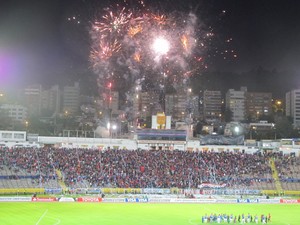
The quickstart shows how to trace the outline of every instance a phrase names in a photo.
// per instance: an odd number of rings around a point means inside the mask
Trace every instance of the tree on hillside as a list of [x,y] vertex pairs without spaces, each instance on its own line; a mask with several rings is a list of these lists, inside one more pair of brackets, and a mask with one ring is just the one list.
[[276,134],[277,138],[292,138],[294,133],[294,130],[291,119],[285,116],[281,116],[283,117],[278,117],[275,119],[276,127]]
[[225,123],[226,122],[231,122],[232,121],[233,113],[229,108],[226,108],[224,114]]
[[8,114],[7,110],[3,109],[0,109],[0,130],[9,130],[12,126],[13,122],[12,120],[8,115]]

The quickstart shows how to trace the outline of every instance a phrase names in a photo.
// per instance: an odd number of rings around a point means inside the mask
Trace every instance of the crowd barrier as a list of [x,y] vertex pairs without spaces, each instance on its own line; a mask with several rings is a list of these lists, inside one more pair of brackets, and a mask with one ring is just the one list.
[[0,194],[13,194],[17,195],[30,194],[38,193],[37,194],[45,193],[45,189],[43,188],[12,188],[10,189],[0,189]]
[[285,196],[286,195],[299,196],[300,196],[300,191],[292,191],[286,190],[288,191],[284,191]]
[[[274,190],[256,190],[234,189],[183,189],[173,188],[169,189],[165,188],[78,188],[74,189],[70,188],[71,189],[67,189],[67,193],[76,194],[138,194],[146,194],[144,195],[153,194],[165,195],[172,194],[188,194],[208,196],[215,195],[248,195],[252,195],[277,196],[285,196],[283,195],[292,196],[300,196],[300,191],[291,191],[285,190],[281,192]],[[4,189],[0,189],[0,195],[15,194],[15,195],[38,194],[57,194],[66,193],[62,188],[6,188]]]
[[[187,194],[214,195],[261,195],[276,196],[291,195],[296,196],[300,196],[300,191],[284,191],[280,193],[275,190],[258,190],[236,189],[183,189],[173,188],[169,189],[165,188],[78,188],[74,189],[69,189],[70,193],[83,194],[98,194],[102,193],[107,194],[182,194],[189,193]],[[56,194],[64,192],[61,188],[51,189],[46,187],[45,192],[51,194]]]
[[262,195],[275,196],[282,196],[286,195],[291,196],[300,196],[300,191],[296,191],[284,190],[281,192],[276,191],[278,190],[262,190],[261,193]]
[[107,194],[125,194],[129,193],[136,194],[142,194],[142,189],[140,188],[102,188],[102,193]]

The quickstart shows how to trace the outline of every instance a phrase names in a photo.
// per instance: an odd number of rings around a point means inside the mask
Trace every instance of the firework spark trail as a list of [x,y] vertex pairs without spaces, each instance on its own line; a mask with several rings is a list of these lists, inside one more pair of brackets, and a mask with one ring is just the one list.
[[125,11],[125,8],[124,8],[118,12],[114,13],[113,11],[109,11],[108,14],[104,15],[103,17],[103,21],[101,22],[96,21],[93,26],[93,29],[100,32],[104,35],[110,35],[115,32],[117,33],[121,33],[125,25],[126,27],[129,22],[132,15],[132,13],[129,13]]

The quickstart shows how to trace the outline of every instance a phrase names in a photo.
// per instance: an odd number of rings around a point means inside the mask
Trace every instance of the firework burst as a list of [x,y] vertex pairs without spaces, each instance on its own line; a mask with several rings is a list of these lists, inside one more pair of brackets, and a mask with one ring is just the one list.
[[185,14],[177,12],[168,14],[156,13],[146,9],[144,2],[140,0],[140,7],[133,10],[128,9],[124,7],[119,10],[106,9],[103,16],[98,20],[94,22],[91,31],[92,45],[90,57],[94,70],[103,81],[109,80],[108,74],[115,74],[114,81],[121,80],[123,87],[125,81],[129,85],[127,94],[128,98],[126,102],[130,101],[136,90],[136,86],[142,88],[159,90],[168,86],[172,86],[178,88],[186,89],[187,81],[190,75],[196,71],[203,65],[202,54],[205,48],[205,41],[212,36],[206,33],[202,36],[199,36],[197,18],[193,13]]

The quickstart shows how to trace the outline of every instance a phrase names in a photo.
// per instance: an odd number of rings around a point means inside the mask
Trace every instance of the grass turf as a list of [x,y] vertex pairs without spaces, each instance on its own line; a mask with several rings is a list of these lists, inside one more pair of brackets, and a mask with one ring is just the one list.
[[202,224],[201,220],[201,216],[205,214],[216,213],[222,213],[238,215],[243,213],[246,214],[258,215],[271,213],[272,218],[269,224],[276,225],[296,225],[300,224],[300,205],[288,204],[196,204],[173,204],[123,203],[48,203],[0,203],[0,225],[14,225],[18,224],[25,225],[97,225],[101,224],[106,225],[190,225]]

